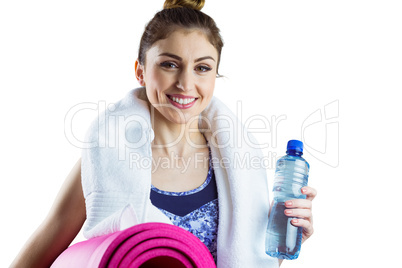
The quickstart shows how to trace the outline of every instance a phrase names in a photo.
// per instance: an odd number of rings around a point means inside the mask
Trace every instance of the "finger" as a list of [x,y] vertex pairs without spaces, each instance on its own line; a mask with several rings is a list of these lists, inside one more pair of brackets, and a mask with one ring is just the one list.
[[293,217],[295,217],[305,219],[309,221],[312,217],[312,213],[311,210],[307,209],[286,209],[284,212],[286,216]]
[[289,200],[285,202],[286,209],[287,208],[292,208],[307,209],[311,209],[312,207],[312,202],[311,200],[303,199],[292,199],[294,200]]
[[309,237],[313,234],[314,230],[312,223],[310,221],[302,219],[292,219],[291,222],[292,225],[298,227],[302,227],[303,229],[303,233],[308,237]]
[[311,201],[316,197],[317,193],[316,189],[313,188],[308,186],[304,186],[306,187],[302,187],[301,192],[302,190],[302,193],[306,195],[306,199],[310,200]]

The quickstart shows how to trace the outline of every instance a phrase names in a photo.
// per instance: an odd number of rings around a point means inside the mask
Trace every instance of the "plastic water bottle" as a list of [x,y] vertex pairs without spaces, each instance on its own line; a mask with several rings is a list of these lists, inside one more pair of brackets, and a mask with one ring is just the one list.
[[301,156],[303,153],[303,142],[296,140],[290,140],[287,145],[287,155],[280,158],[277,162],[273,189],[274,193],[273,207],[270,214],[266,237],[265,251],[269,255],[276,258],[292,260],[297,258],[300,252],[302,236],[302,227],[296,227],[291,224],[292,217],[289,217],[284,214],[286,201],[292,199],[304,199],[307,197],[301,193],[301,188],[307,186],[309,170],[309,165]]

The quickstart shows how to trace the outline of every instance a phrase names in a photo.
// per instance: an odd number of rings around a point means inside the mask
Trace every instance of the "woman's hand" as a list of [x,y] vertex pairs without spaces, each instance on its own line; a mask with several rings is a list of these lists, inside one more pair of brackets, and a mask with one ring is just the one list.
[[306,195],[306,199],[297,199],[289,200],[285,202],[286,209],[284,214],[291,217],[296,217],[299,219],[294,219],[291,221],[292,225],[299,227],[303,227],[302,242],[303,243],[313,234],[314,230],[313,226],[312,205],[313,199],[317,196],[317,192],[314,188],[306,186],[301,189],[302,193]]

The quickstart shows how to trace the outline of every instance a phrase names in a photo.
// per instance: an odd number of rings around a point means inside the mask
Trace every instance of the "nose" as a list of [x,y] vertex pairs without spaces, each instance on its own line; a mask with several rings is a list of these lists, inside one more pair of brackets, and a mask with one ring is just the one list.
[[178,75],[176,86],[183,91],[189,91],[193,89],[194,89],[194,83],[195,83],[194,79],[194,75],[193,70],[182,70]]

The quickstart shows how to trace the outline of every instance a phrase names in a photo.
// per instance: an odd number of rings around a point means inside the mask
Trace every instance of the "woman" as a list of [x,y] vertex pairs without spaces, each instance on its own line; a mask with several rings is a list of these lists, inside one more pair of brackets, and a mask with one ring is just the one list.
[[[209,249],[219,267],[277,267],[279,262],[264,253],[264,238],[269,208],[265,172],[263,168],[236,168],[233,158],[249,155],[261,158],[261,152],[238,138],[244,131],[237,119],[213,94],[223,43],[214,21],[199,10],[203,7],[204,1],[165,1],[164,10],[157,13],[147,26],[141,40],[138,58],[135,64],[135,73],[141,88],[132,91],[112,108],[94,121],[89,130],[86,139],[88,147],[67,178],[47,218],[30,239],[14,262],[13,267],[33,266],[38,267],[49,266],[53,261],[71,242],[84,224],[84,235],[89,238],[119,230],[139,223],[155,221],[172,223],[193,232]],[[303,227],[303,242],[313,234],[311,203],[317,193],[312,187],[304,187],[302,192],[308,196],[306,200],[292,200],[287,203],[287,214],[299,218],[293,225]],[[177,203],[171,202],[172,195],[181,197]]]

